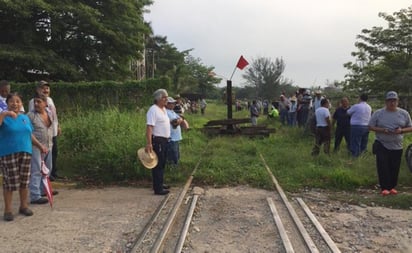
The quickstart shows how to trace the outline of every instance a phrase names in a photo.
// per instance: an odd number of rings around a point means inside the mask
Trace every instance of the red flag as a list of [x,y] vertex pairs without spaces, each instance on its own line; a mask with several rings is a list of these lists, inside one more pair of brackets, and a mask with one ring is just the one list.
[[249,64],[247,60],[246,60],[243,56],[242,54],[237,64],[237,68],[241,69],[242,70]]

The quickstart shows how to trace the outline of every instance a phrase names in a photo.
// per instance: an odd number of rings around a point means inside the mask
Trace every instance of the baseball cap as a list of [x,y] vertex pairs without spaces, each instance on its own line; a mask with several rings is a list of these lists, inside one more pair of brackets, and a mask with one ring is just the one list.
[[387,92],[385,99],[386,100],[394,99],[398,99],[398,94],[394,91],[391,91]]
[[45,86],[49,86],[50,88],[50,84],[46,81],[43,80],[39,81],[38,85],[36,86],[40,88],[41,87]]
[[177,101],[171,97],[168,97],[167,100],[168,103],[174,103]]

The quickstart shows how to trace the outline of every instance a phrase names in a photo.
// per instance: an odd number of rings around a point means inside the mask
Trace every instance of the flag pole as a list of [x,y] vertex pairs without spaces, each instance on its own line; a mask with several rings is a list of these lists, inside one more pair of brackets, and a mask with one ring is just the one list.
[[229,80],[231,81],[232,78],[237,68],[237,65],[236,65]]

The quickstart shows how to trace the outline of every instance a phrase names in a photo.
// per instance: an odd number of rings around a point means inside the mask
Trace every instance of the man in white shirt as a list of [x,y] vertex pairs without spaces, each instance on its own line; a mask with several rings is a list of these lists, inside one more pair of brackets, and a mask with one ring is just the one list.
[[323,143],[324,147],[324,152],[325,154],[329,154],[330,149],[331,133],[331,119],[329,109],[329,102],[326,98],[322,99],[320,103],[321,107],[320,107],[315,111],[316,121],[316,125],[315,144],[312,150],[312,156],[316,156],[319,155],[320,149],[320,147]]
[[366,151],[367,146],[368,142],[369,129],[368,125],[372,114],[372,110],[369,104],[367,104],[368,96],[367,94],[361,94],[359,99],[359,103],[356,104],[349,108],[347,112],[351,117],[350,122],[351,127],[350,148],[353,157],[359,157],[362,153]]
[[154,104],[149,109],[146,116],[147,117],[146,138],[146,145],[145,149],[146,153],[155,152],[158,158],[158,164],[152,170],[153,188],[155,195],[165,195],[169,193],[168,186],[163,185],[164,171],[165,165],[167,160],[168,144],[170,140],[170,121],[166,109],[168,94],[165,89],[159,89],[154,92]]

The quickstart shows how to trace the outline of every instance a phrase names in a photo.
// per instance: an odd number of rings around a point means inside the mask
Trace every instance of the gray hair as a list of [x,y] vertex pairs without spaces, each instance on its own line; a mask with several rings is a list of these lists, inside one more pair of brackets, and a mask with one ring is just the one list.
[[163,96],[168,96],[168,94],[166,90],[164,89],[160,89],[156,90],[153,94],[154,98],[155,101],[159,101]]

